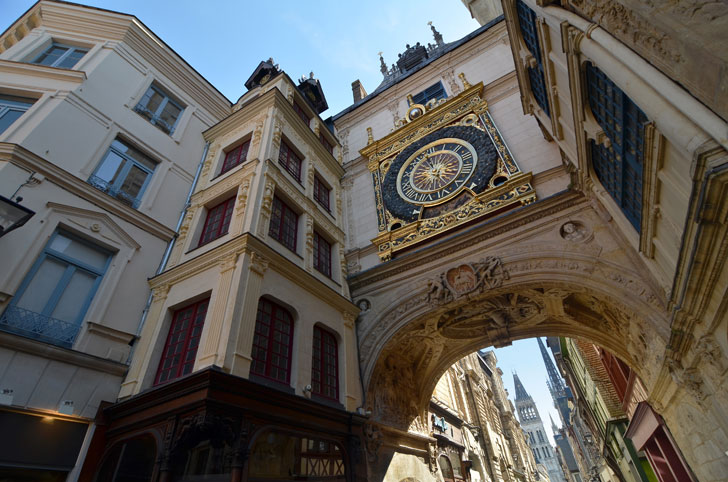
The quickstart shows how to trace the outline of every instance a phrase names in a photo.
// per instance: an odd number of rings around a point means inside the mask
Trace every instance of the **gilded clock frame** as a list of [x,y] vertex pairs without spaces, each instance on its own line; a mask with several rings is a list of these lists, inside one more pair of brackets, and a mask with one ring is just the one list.
[[[430,106],[419,106],[424,113],[411,120],[381,139],[370,143],[359,152],[367,158],[375,195],[379,235],[372,240],[382,261],[389,261],[395,253],[427,240],[444,232],[508,207],[526,205],[535,201],[537,195],[531,184],[532,174],[521,171],[501,136],[488,110],[487,101],[481,97],[484,88],[482,82],[467,89],[457,96]],[[490,181],[489,188],[473,197],[468,203],[435,217],[421,219],[408,223],[398,219],[387,210],[382,197],[382,182],[394,158],[412,143],[433,132],[451,125],[473,126],[485,132],[493,143],[498,154],[496,170]]]

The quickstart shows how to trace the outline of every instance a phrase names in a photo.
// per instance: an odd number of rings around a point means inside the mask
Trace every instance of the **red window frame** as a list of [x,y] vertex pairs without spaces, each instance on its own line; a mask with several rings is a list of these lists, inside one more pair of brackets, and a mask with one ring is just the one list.
[[301,175],[302,159],[290,146],[285,140],[281,140],[279,155],[279,162],[300,184],[301,180]]
[[294,101],[293,106],[294,110],[307,126],[311,126],[310,125],[311,118],[304,109],[298,102]]
[[312,372],[312,393],[325,398],[338,401],[339,397],[338,372],[338,344],[335,335],[319,326],[314,327],[313,349]]
[[313,253],[314,261],[313,259],[314,268],[323,274],[330,278],[331,276],[331,244],[322,236],[318,232],[314,231],[314,246]]
[[206,218],[199,241],[198,246],[201,246],[214,240],[219,238],[227,233],[229,228],[235,202],[235,197],[233,196],[208,210]]
[[319,139],[321,143],[333,157],[334,150],[334,147],[323,134],[323,133],[319,132]]
[[187,374],[192,371],[209,303],[209,298],[193,303],[175,311],[155,379],[155,385],[163,384]]
[[316,201],[328,212],[330,212],[330,190],[323,182],[318,175],[314,175],[313,192],[313,196]]
[[250,145],[250,140],[248,140],[236,147],[226,153],[222,168],[220,174],[224,174],[224,173],[245,162]]
[[283,201],[278,196],[274,196],[272,205],[271,218],[269,229],[269,235],[276,240],[292,251],[296,253],[297,245],[298,214],[294,211]]
[[261,298],[258,305],[253,344],[252,356],[251,373],[281,383],[289,383],[290,379],[293,339],[293,318],[289,311],[277,304],[265,298]]

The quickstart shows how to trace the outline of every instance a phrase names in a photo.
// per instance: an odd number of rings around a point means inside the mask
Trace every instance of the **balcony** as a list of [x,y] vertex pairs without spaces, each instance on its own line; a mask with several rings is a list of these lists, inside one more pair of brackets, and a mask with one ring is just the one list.
[[67,348],[71,348],[80,329],[80,324],[73,323],[50,317],[15,306],[9,306],[5,311],[0,318],[0,330],[39,340],[43,342]]
[[120,188],[116,188],[110,183],[97,176],[93,175],[88,179],[88,183],[107,194],[115,198],[133,208],[137,209],[141,200],[125,192]]

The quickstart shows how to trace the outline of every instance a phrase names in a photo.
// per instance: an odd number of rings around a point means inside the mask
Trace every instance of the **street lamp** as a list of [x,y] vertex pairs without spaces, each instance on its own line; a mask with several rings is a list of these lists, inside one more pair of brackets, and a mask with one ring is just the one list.
[[[35,212],[13,201],[2,196],[0,196],[0,237],[17,228],[25,224],[35,213]],[[17,197],[16,201],[22,201],[22,197]]]

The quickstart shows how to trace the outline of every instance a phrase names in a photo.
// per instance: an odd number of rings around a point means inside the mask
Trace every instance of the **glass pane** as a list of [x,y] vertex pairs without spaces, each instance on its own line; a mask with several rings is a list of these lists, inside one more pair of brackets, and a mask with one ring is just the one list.
[[120,189],[120,191],[132,198],[136,199],[138,196],[149,174],[134,164],[130,170]]
[[112,144],[112,148],[113,147],[126,155],[132,159],[138,162],[143,166],[148,168],[151,171],[155,170],[156,164],[145,155],[140,152],[132,147],[127,145],[119,140],[115,140]]
[[4,132],[8,127],[24,113],[24,110],[11,109],[6,111],[0,118],[0,134]]
[[46,257],[18,301],[16,306],[37,313],[42,313],[50,298],[60,281],[68,265],[54,258]]
[[87,51],[82,49],[74,49],[69,55],[60,62],[60,64],[56,65],[57,67],[70,69],[84,56]]
[[160,116],[161,120],[168,124],[170,128],[173,127],[178,117],[182,110],[178,106],[171,102],[168,102],[164,108]]
[[113,184],[123,164],[124,158],[112,150],[110,150],[95,173],[97,177],[108,183]]
[[50,316],[54,318],[70,322],[81,322],[78,319],[81,314],[88,297],[92,290],[97,276],[91,274],[80,269],[76,269],[70,281],[63,292],[59,301]]
[[108,258],[108,254],[64,235],[59,233],[54,238],[49,247],[52,250],[65,255],[81,263],[94,267],[100,271],[104,270]]
[[50,66],[58,60],[68,49],[64,47],[53,45],[47,50],[37,59],[33,63]]
[[146,108],[153,113],[155,113],[163,101],[165,97],[154,89],[151,89],[151,94],[147,103]]

